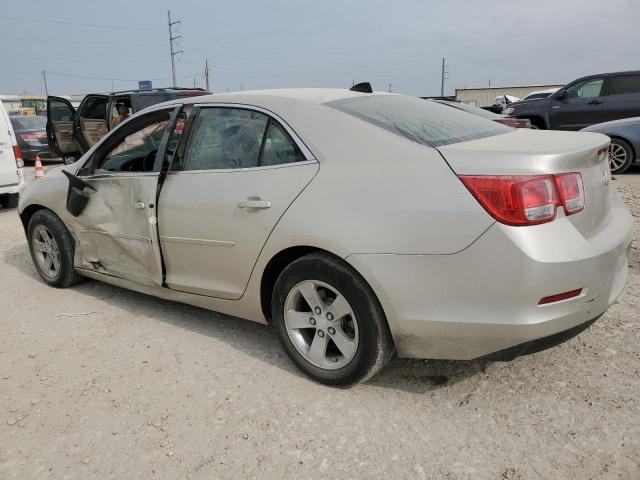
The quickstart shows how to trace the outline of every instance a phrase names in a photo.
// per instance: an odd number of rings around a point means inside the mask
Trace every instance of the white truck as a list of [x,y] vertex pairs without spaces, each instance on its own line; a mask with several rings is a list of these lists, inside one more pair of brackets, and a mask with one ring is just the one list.
[[24,164],[21,151],[17,144],[14,132],[8,115],[1,101],[0,102],[0,205],[4,208],[16,208],[18,204],[18,197],[20,188],[24,182],[24,174],[23,170]]

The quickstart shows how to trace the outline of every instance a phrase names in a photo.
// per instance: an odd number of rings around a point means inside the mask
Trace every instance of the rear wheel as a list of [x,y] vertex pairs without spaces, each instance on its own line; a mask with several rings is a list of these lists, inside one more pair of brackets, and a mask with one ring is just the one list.
[[308,376],[319,382],[331,385],[348,385],[366,380],[376,373],[387,363],[393,352],[393,344],[383,311],[372,290],[354,269],[342,261],[328,254],[314,253],[300,258],[288,265],[277,279],[272,298],[272,316],[280,341],[291,360]]
[[634,159],[633,151],[629,143],[621,139],[616,138],[612,138],[609,153],[611,172],[615,174],[619,174],[625,172],[630,166]]
[[82,278],[76,272],[73,265],[75,248],[74,241],[63,222],[51,211],[43,209],[36,212],[31,218],[28,228],[28,242],[31,255],[36,269],[43,280],[50,285],[59,288],[67,288],[78,282]]

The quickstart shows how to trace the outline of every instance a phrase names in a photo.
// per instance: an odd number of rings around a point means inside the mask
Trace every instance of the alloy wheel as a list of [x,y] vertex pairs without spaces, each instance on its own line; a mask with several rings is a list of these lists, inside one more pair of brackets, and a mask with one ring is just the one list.
[[342,294],[336,289],[326,283],[315,280],[306,280],[299,283],[292,288],[286,297],[284,311],[284,319],[287,333],[296,350],[310,363],[320,368],[332,370],[342,368],[352,361],[357,351],[359,340],[358,322],[352,308]]
[[618,170],[624,166],[627,160],[627,153],[623,146],[616,143],[611,143],[609,153],[610,162],[611,170],[614,171]]
[[60,253],[58,244],[48,228],[43,225],[37,225],[32,234],[32,246],[36,260],[43,273],[50,278],[56,278],[60,272]]

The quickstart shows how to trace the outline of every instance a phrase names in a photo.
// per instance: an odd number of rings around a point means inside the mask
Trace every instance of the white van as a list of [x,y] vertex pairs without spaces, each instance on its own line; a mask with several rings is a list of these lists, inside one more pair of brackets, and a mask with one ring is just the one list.
[[17,144],[14,132],[8,115],[1,101],[0,102],[0,205],[5,208],[15,208],[18,204],[18,193],[21,186],[24,182],[24,177],[23,168],[24,164],[21,151]]

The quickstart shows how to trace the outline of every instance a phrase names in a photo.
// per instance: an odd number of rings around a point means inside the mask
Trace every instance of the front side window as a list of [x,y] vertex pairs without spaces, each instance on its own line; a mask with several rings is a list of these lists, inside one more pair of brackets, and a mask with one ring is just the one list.
[[101,171],[114,172],[148,172],[153,171],[156,154],[162,140],[164,130],[169,121],[170,112],[164,111],[150,114],[129,125],[123,127],[124,131],[117,133],[118,137],[114,139],[116,143],[101,159],[96,166],[96,174]]
[[640,93],[640,75],[624,75],[620,76],[611,77],[609,91],[609,95],[614,95],[627,94]]
[[323,105],[334,108],[398,135],[420,144],[435,147],[493,136],[513,131],[513,129],[488,119],[439,103],[402,95],[372,95],[328,102]]
[[113,100],[111,106],[111,128],[115,128],[119,123],[121,123],[128,118],[133,114],[130,98],[126,97],[120,97]]
[[567,89],[567,94],[568,98],[593,98],[601,96],[601,94],[603,83],[603,79],[599,78],[600,79],[590,79],[579,82],[575,84]]

